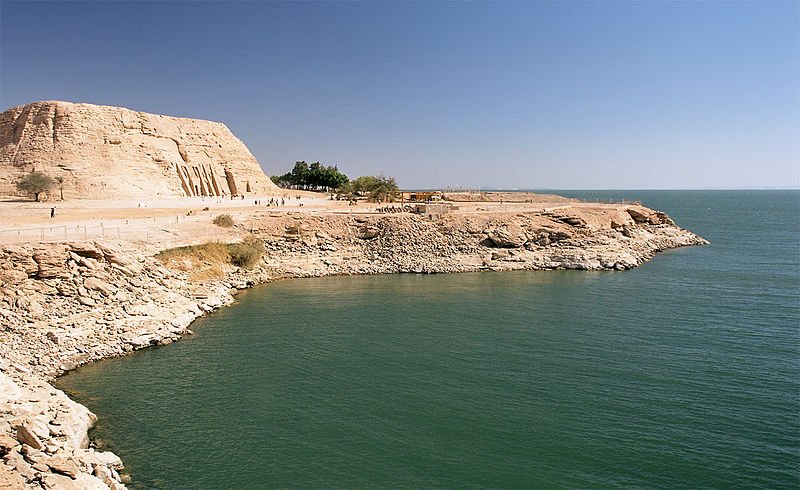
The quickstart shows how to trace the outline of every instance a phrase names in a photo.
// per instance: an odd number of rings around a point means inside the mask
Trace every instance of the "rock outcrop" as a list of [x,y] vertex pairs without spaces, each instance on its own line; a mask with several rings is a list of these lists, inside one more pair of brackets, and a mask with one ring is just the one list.
[[17,195],[16,184],[20,177],[33,170],[44,172],[54,178],[63,178],[63,183],[51,191],[51,196],[63,194],[66,199],[145,199],[158,197],[243,195],[247,193],[263,194],[276,189],[245,145],[222,123],[137,112],[125,108],[55,101],[45,101],[14,107],[0,114],[0,195]]
[[120,355],[156,344],[168,344],[188,332],[188,326],[195,317],[233,301],[230,284],[223,282],[206,285],[189,284],[185,275],[176,274],[154,259],[112,243],[85,242],[0,248],[0,488],[124,489],[123,463],[116,455],[91,448],[88,433],[97,418],[87,408],[69,399],[66,394],[46,382],[55,375],[94,360]]
[[24,367],[16,365],[14,378],[0,371],[0,411],[3,415],[0,426],[0,488],[75,488],[124,489],[123,478],[119,473],[123,468],[122,460],[110,452],[99,452],[89,447],[88,430],[96,420],[96,416],[83,406],[71,400],[61,391],[30,375]]
[[[664,223],[669,217],[638,205],[601,207],[596,209],[550,212],[453,214],[434,221],[412,214],[357,216],[335,215],[306,217],[269,215],[252,220],[253,231],[265,241],[266,251],[264,263],[272,275],[298,277],[350,274],[413,273],[446,273],[479,271],[565,269],[588,270],[625,270],[637,267],[653,257],[657,252],[678,247],[707,244],[706,240],[673,224]],[[642,219],[638,222],[631,216],[631,212]]]

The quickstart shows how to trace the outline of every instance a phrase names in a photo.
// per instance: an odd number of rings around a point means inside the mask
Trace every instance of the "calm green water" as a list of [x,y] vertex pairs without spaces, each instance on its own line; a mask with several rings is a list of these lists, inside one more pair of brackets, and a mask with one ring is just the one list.
[[197,335],[183,342],[92,365],[62,378],[58,384],[101,416],[94,436],[124,459],[137,488],[390,487],[504,488],[613,487],[684,488],[797,488],[800,484],[800,192],[623,192],[591,193],[594,198],[640,198],[712,241],[712,245],[671,251],[635,271],[603,273],[568,271],[417,276],[347,277],[286,281],[245,292],[237,305],[203,318],[194,324]]

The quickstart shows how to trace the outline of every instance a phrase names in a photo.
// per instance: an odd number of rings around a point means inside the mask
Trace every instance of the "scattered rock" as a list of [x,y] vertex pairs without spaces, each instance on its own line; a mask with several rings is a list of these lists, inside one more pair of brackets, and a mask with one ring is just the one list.
[[25,444],[33,448],[38,449],[43,449],[44,446],[39,438],[27,425],[21,425],[16,428],[17,433],[17,439],[20,443]]

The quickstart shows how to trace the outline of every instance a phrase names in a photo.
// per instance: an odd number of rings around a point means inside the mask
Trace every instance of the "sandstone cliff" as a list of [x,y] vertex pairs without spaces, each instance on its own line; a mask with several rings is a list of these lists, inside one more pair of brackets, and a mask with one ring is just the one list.
[[[146,199],[155,197],[218,196],[249,193],[262,194],[277,189],[244,144],[223,123],[137,112],[125,108],[55,101],[45,101],[14,107],[0,114],[0,195],[12,196],[17,194],[15,185],[20,177],[34,169],[55,177],[63,177],[63,191],[65,199]],[[58,195],[61,190],[55,189],[50,193]]]

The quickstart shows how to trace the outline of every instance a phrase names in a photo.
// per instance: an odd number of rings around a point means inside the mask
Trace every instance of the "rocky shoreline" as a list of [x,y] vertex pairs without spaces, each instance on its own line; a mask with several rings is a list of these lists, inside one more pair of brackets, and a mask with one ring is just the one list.
[[551,269],[622,270],[637,267],[661,250],[708,243],[702,238],[676,226],[667,215],[633,204],[532,210],[524,212],[458,213],[445,215],[436,220],[404,213],[395,215],[335,213],[261,212],[250,219],[247,228],[264,242],[266,252],[258,265],[250,270],[229,267],[222,278],[197,282],[189,278],[203,263],[189,263],[180,270],[166,266],[135,242],[103,241],[0,247],[0,488],[125,488],[122,461],[112,453],[91,448],[87,433],[97,417],[48,383],[60,374],[87,363],[159,344],[168,344],[191,332],[188,327],[196,317],[233,302],[236,290],[278,279],[352,274],[421,273]]

